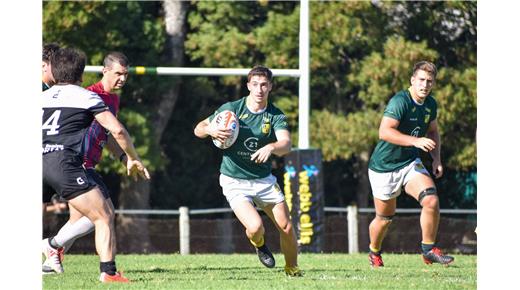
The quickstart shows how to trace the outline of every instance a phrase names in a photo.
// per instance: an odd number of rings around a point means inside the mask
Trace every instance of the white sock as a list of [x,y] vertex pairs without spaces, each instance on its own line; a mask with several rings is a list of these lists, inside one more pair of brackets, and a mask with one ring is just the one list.
[[59,230],[58,234],[54,237],[54,241],[60,246],[64,247],[66,252],[70,248],[76,239],[81,237],[93,231],[95,227],[94,224],[86,217],[84,216],[72,224],[68,222]]

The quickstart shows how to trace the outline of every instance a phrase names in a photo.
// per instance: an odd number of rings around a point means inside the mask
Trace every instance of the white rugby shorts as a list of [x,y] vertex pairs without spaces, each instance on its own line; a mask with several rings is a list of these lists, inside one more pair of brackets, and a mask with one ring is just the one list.
[[369,178],[372,190],[372,193],[375,198],[382,200],[389,200],[395,198],[400,195],[402,187],[406,185],[409,181],[419,174],[425,174],[429,176],[428,172],[419,158],[418,158],[405,167],[396,171],[380,173],[369,169]]
[[232,209],[234,209],[236,205],[242,201],[246,201],[257,206],[262,209],[269,204],[277,204],[286,200],[275,178],[272,174],[264,178],[247,180],[249,179],[238,179],[221,174],[219,178],[220,185],[223,189],[223,193]]

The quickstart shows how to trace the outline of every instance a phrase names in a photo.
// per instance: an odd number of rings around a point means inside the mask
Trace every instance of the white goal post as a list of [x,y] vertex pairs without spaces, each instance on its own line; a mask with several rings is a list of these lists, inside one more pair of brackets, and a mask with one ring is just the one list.
[[[299,49],[299,69],[271,69],[274,76],[294,77],[299,79],[299,91],[298,95],[299,101],[298,108],[299,108],[298,131],[298,149],[309,149],[309,115],[310,107],[309,58],[310,45],[309,34],[309,0],[300,0],[300,7]],[[222,76],[239,75],[243,76],[247,75],[250,69],[238,68],[204,68],[182,67],[152,67],[136,66],[131,68],[137,74],[175,75],[180,76]],[[89,66],[85,66],[85,72],[94,73],[100,73],[102,70],[102,66]]]

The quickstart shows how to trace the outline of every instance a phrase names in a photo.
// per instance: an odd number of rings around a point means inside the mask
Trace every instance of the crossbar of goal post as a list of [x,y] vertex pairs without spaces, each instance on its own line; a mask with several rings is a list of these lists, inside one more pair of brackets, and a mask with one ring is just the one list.
[[[183,67],[156,67],[134,66],[129,68],[129,74],[146,75],[158,75],[181,76],[246,76],[251,69],[235,68],[205,68]],[[299,78],[300,76],[300,70],[296,69],[271,69],[273,76],[281,76]],[[85,66],[85,72],[90,73],[101,73],[103,66]]]

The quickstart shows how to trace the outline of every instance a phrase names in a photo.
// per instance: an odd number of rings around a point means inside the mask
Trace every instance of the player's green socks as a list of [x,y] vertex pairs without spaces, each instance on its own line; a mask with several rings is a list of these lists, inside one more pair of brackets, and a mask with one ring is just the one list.
[[259,248],[263,246],[264,244],[264,237],[262,236],[259,242],[256,243],[252,240],[251,239],[249,240],[251,244],[257,248]]
[[423,253],[426,254],[430,251],[431,251],[434,246],[435,246],[435,242],[424,242],[424,240],[421,244],[421,248]]

